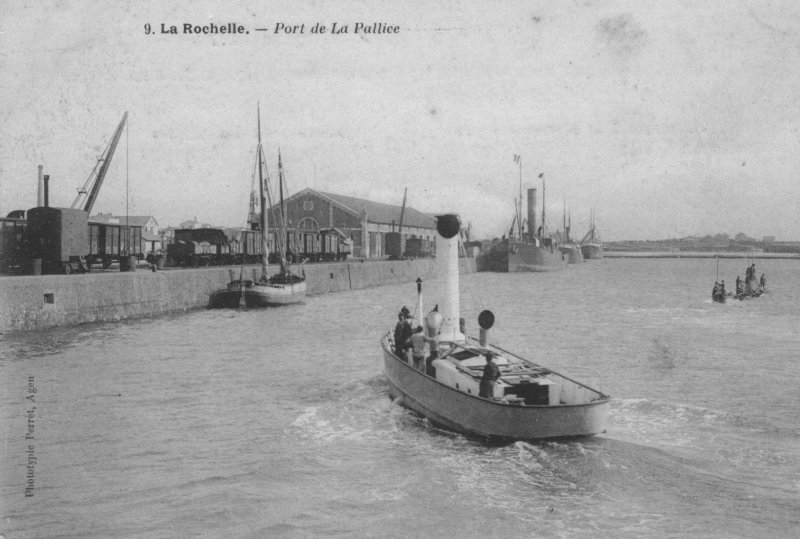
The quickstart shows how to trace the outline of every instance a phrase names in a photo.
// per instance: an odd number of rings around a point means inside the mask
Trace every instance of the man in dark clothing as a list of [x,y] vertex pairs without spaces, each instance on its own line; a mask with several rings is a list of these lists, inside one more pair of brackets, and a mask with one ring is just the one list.
[[483,374],[480,384],[479,396],[487,398],[493,398],[494,392],[494,385],[497,379],[499,379],[501,375],[498,365],[492,361],[493,355],[490,351],[485,354],[486,364],[484,367]]
[[405,346],[409,337],[412,335],[412,330],[410,322],[411,315],[407,308],[405,306],[398,315],[399,320],[394,331],[394,341],[396,354],[406,361],[407,357],[405,350]]

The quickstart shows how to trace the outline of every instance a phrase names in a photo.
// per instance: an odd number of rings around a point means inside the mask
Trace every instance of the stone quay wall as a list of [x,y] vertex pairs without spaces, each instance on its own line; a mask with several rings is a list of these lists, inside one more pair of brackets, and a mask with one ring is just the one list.
[[[57,326],[67,326],[91,322],[114,321],[207,307],[210,293],[226,286],[231,278],[231,271],[237,278],[240,271],[239,266],[190,269],[171,269],[154,272],[140,266],[135,272],[104,272],[68,275],[14,276],[0,277],[0,332],[37,330]],[[414,282],[418,277],[428,279],[436,275],[436,264],[434,259],[390,261],[357,260],[324,264],[309,264],[305,266],[308,296],[394,284]],[[476,272],[474,259],[460,259],[460,273]],[[260,272],[260,266],[244,266],[244,278],[252,278],[254,272]]]

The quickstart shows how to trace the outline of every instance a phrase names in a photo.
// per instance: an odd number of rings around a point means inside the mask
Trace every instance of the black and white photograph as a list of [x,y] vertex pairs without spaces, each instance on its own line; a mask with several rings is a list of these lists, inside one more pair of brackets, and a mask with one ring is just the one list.
[[800,536],[800,6],[790,1],[466,0],[290,0],[194,1],[7,0],[0,5],[0,498],[0,538],[204,537],[283,538],[337,537],[787,538]]

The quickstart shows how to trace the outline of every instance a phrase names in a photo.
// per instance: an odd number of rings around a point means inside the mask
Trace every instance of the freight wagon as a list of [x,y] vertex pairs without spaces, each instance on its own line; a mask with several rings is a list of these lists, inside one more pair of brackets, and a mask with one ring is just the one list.
[[261,260],[262,246],[262,240],[260,231],[241,229],[200,228],[196,229],[177,229],[175,233],[174,242],[167,246],[167,265],[193,267],[215,265],[229,265],[247,263],[256,263]]
[[33,273],[56,274],[67,274],[90,270],[92,264],[100,263],[106,268],[113,262],[121,262],[123,258],[134,256],[142,259],[141,246],[141,227],[88,222],[88,213],[79,209],[43,207],[29,209],[24,225],[18,225],[22,239],[20,248],[17,240],[17,257],[24,260],[25,271]]
[[24,249],[24,241],[27,224],[26,219],[12,217],[13,212],[6,218],[0,218],[0,273],[13,274],[21,274],[27,272],[27,258]]
[[[234,265],[244,263],[257,263],[261,262],[262,246],[261,232],[257,230],[217,228],[200,228],[196,229],[179,229],[175,231],[174,241],[167,246],[167,266],[192,267],[218,265]],[[292,263],[344,260],[351,254],[351,242],[343,240],[341,232],[335,229],[328,229],[318,232],[310,233],[303,231],[291,230],[287,232],[287,260]],[[276,247],[276,237],[274,232],[268,236],[269,263],[278,263],[280,256]]]

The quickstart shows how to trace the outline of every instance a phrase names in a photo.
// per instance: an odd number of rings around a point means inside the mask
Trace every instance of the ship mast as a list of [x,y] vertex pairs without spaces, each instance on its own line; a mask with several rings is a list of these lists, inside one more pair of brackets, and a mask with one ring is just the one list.
[[262,257],[261,261],[262,271],[262,280],[266,282],[268,278],[268,258],[269,254],[268,239],[268,217],[267,198],[265,182],[263,171],[264,166],[263,149],[261,141],[260,118],[260,104],[258,110],[258,144],[257,148],[258,158],[259,190],[260,195],[261,215],[262,251]]
[[280,224],[280,229],[279,233],[281,237],[279,244],[281,248],[280,258],[281,272],[284,275],[287,271],[287,264],[285,244],[287,230],[286,223],[286,215],[284,195],[284,175],[280,150],[279,148],[279,158],[278,162],[279,176],[280,204],[280,213],[281,217]]
[[518,237],[519,241],[522,241],[523,234],[522,213],[522,166],[521,155],[518,160],[519,170],[519,192],[517,213],[518,229]]
[[540,176],[542,179],[542,202],[543,206],[542,215],[542,222],[541,226],[542,230],[542,237],[544,237],[546,228],[545,221],[545,210],[546,206],[545,199],[545,183],[544,172]]

